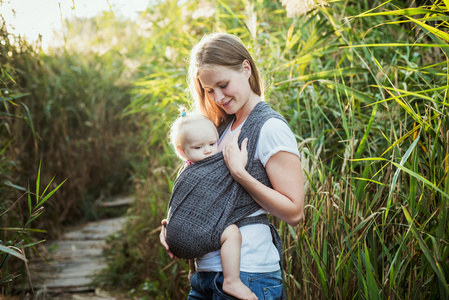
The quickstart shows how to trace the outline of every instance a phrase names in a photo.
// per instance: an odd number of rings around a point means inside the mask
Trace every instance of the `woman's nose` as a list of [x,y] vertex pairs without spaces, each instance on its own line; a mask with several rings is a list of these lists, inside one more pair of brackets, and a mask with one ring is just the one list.
[[221,101],[224,97],[224,95],[222,91],[220,90],[222,89],[216,89],[214,92],[214,101],[218,103],[222,102]]

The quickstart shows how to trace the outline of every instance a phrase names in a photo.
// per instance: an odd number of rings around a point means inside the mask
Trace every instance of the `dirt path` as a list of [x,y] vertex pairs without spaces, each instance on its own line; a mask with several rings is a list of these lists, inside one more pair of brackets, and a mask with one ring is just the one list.
[[[32,283],[36,299],[127,299],[122,296],[114,296],[106,292],[94,288],[91,283],[92,278],[101,270],[107,266],[103,253],[106,243],[105,241],[106,237],[120,230],[125,222],[125,217],[120,217],[92,222],[68,229],[60,240],[45,243],[44,255],[48,263],[46,263],[40,259],[30,262],[30,271]],[[122,197],[120,201],[124,202]]]

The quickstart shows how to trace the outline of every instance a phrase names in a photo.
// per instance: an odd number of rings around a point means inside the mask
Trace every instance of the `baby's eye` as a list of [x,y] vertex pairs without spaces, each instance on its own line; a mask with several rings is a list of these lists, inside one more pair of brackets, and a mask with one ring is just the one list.
[[217,143],[214,142],[209,144],[211,145],[209,146],[213,146]]
[[226,88],[228,84],[227,83],[221,86],[219,87],[222,89]]

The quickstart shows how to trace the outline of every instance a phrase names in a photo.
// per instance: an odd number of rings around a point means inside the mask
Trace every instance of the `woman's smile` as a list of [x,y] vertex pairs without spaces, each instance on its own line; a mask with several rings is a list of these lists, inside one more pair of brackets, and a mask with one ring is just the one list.
[[226,102],[222,104],[222,107],[225,108],[229,107],[233,99],[231,99]]

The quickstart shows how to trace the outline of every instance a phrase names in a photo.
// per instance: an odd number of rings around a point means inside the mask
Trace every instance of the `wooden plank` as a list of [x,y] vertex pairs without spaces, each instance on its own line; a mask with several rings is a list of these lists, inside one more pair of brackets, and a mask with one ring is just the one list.
[[[120,230],[126,221],[125,217],[116,218],[92,222],[79,226],[68,229],[61,240],[48,242],[44,245],[45,249],[43,252],[47,262],[37,258],[31,260],[29,264],[32,285],[35,291],[41,290],[48,294],[54,295],[71,293],[73,297],[76,293],[94,292],[94,288],[91,284],[92,278],[107,266],[103,254],[103,250],[106,245],[105,241],[106,237]],[[99,297],[94,295],[92,299]]]

